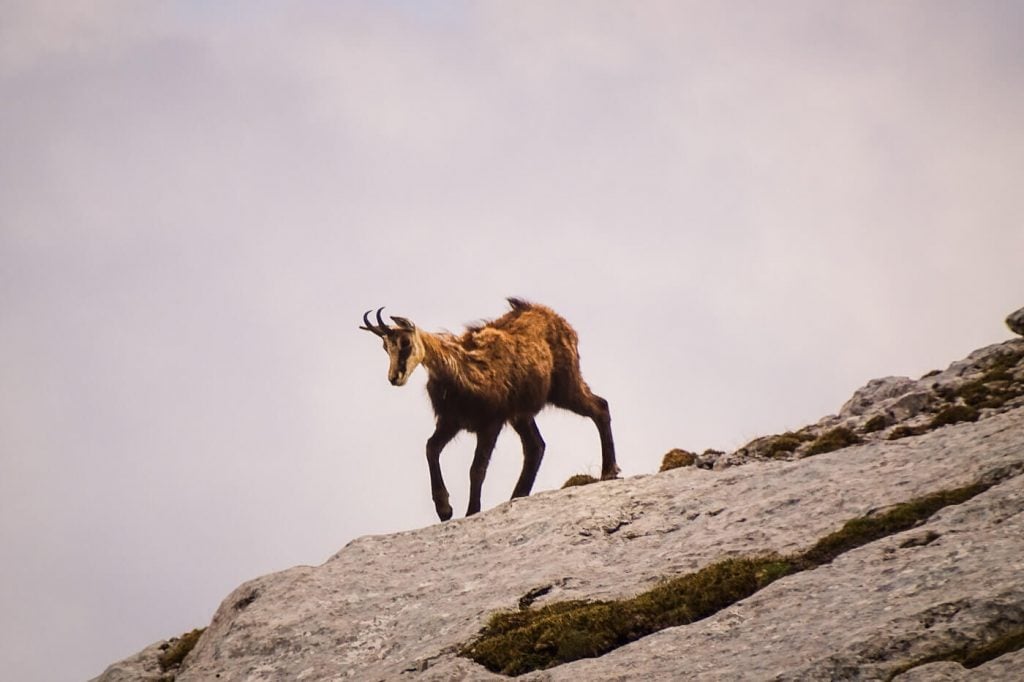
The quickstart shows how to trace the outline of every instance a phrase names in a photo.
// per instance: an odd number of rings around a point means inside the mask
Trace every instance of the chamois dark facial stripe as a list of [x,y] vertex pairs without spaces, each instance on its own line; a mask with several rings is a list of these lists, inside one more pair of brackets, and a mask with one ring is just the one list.
[[412,350],[412,344],[410,343],[404,346],[400,344],[399,349],[398,360],[397,367],[400,373],[405,374],[407,362]]

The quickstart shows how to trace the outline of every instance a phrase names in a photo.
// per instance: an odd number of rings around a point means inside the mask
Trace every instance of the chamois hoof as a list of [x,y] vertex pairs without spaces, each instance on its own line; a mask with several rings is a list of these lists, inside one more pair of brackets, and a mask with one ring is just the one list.
[[442,522],[450,520],[453,514],[453,510],[451,506],[446,504],[444,507],[438,506],[436,509],[439,518]]

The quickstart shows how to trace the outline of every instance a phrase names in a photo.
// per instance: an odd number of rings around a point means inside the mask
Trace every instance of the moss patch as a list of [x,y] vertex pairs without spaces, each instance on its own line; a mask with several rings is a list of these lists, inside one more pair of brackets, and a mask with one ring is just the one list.
[[911,427],[903,425],[893,429],[888,438],[894,440],[923,433],[950,424],[978,421],[982,409],[999,409],[1012,400],[1024,396],[1024,379],[1020,368],[1024,360],[1024,350],[1015,349],[997,353],[988,359],[980,377],[956,387],[948,385],[934,387],[935,393],[943,400],[949,403],[934,416],[931,422]]
[[791,453],[795,450],[808,439],[804,436],[799,436],[791,431],[771,437],[767,443],[764,451],[767,456],[773,458],[779,458]]
[[1009,378],[1010,371],[1020,367],[1024,362],[1024,348],[1005,350],[996,354],[990,359],[990,363],[985,371],[985,375],[991,380]]
[[196,645],[201,635],[205,632],[205,628],[199,628],[184,634],[177,638],[173,638],[169,640],[165,648],[158,658],[158,662],[163,672],[178,668],[186,657],[193,649]]
[[866,433],[871,433],[883,430],[890,424],[891,420],[884,414],[878,414],[867,421],[863,426],[863,431]]
[[[998,390],[1003,386],[994,386],[980,379],[966,383],[955,392],[956,396],[963,400],[965,404],[973,408],[999,407],[1003,402],[998,394]],[[996,388],[996,392],[992,391]]]
[[820,436],[812,443],[807,452],[808,456],[826,453],[841,449],[853,445],[858,444],[862,442],[860,437],[847,427],[837,427],[826,432]]
[[696,455],[686,450],[675,448],[666,453],[663,457],[659,472],[663,472],[672,469],[694,465],[696,461]]
[[574,487],[592,484],[598,482],[598,479],[593,476],[586,474],[578,474],[572,476],[563,484],[562,488]]
[[895,440],[918,435],[925,433],[930,429],[928,425],[909,426],[905,425],[895,427],[888,437],[888,440]]
[[771,554],[742,558],[728,558],[705,567],[696,572],[672,579],[634,597],[615,601],[572,601],[552,603],[540,608],[494,614],[476,640],[465,646],[460,653],[499,674],[518,675],[579,659],[600,656],[618,647],[665,628],[688,624],[707,617],[753,594],[780,578],[828,563],[841,554],[887,536],[913,527],[946,506],[963,502],[987,489],[991,484],[977,484],[963,488],[939,492],[896,505],[882,513],[848,521],[840,530],[826,536],[805,552],[786,556]]
[[755,457],[765,457],[774,459],[785,458],[793,453],[804,444],[815,440],[815,436],[804,429],[796,432],[790,431],[757,439],[746,446]]
[[695,572],[666,582],[633,598],[615,601],[572,601],[556,603],[534,610],[500,613],[493,615],[477,640],[463,649],[461,655],[471,658],[494,672],[513,676],[575,660],[599,656],[632,641],[665,628],[694,622],[754,593],[775,580],[794,571],[795,566],[778,556],[765,556],[760,558],[728,559]]
[[1013,399],[1024,395],[1024,381],[1017,379],[1012,372],[1024,361],[1024,350],[997,354],[980,378],[962,385],[954,392],[966,405],[977,409],[990,408],[997,409]]
[[990,484],[979,483],[970,486],[939,492],[896,505],[881,514],[865,516],[848,521],[841,529],[824,537],[802,555],[802,559],[816,566],[826,564],[843,553],[877,540],[912,528],[930,517],[944,507],[962,503],[988,489]]
[[977,421],[980,415],[977,409],[968,405],[955,404],[947,407],[942,410],[936,415],[928,426],[929,429],[934,429],[947,425],[966,421],[970,422]]

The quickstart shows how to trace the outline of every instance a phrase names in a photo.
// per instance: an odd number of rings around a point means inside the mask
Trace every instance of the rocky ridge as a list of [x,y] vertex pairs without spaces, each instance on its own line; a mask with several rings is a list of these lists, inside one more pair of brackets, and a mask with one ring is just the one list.
[[855,392],[839,411],[797,431],[758,438],[732,453],[712,453],[698,456],[698,467],[721,469],[752,461],[776,459],[792,460],[855,444],[897,439],[920,434],[942,425],[965,421],[974,421],[1024,406],[1024,341],[1016,339],[977,350],[964,359],[953,363],[944,371],[934,371],[917,380],[906,377],[887,377],[872,380]]
[[828,564],[784,578],[701,621],[656,632],[601,656],[526,674],[528,680],[594,679],[811,680],[821,679],[908,680],[1014,679],[1024,661],[1024,650],[1005,651],[971,670],[949,659],[1024,630],[1024,442],[1024,338],[980,350],[923,379],[889,378],[868,382],[835,414],[795,433],[759,439],[733,453],[697,456],[694,464],[662,473],[543,493],[504,504],[476,516],[401,533],[356,539],[320,567],[298,567],[247,582],[227,597],[182,667],[164,670],[157,659],[169,646],[162,641],[109,668],[96,680],[364,680],[489,680],[503,677],[458,654],[495,612],[537,608],[569,599],[618,599],[642,592],[670,577],[698,570],[726,558],[801,551],[851,519],[877,514],[902,501],[986,480],[997,484],[966,502],[943,509],[918,526],[852,550]]

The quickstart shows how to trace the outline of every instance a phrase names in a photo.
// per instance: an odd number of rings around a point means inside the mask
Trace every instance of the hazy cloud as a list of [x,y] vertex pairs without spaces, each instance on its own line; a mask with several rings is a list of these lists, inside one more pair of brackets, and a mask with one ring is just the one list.
[[[0,3],[0,540],[11,558],[0,567],[0,658],[17,679],[85,678],[148,643],[207,622],[219,599],[242,580],[298,563],[319,563],[356,535],[417,527],[434,521],[422,451],[433,424],[420,375],[399,391],[385,380],[386,359],[374,339],[356,329],[363,310],[380,304],[433,330],[502,314],[504,295],[522,295],[555,306],[578,328],[587,380],[610,401],[625,474],[652,473],[668,448],[730,448],[835,411],[855,387],[876,375],[922,373],[1007,336],[1001,317],[1022,304],[1024,129],[1022,10],[1017,3],[458,3],[112,3]],[[549,412],[539,420],[549,447],[536,490],[556,488],[571,474],[598,469],[597,433],[578,416]],[[500,439],[485,489],[485,507],[507,498],[521,462],[514,437]],[[443,456],[457,512],[465,503],[471,440],[464,435]]]

